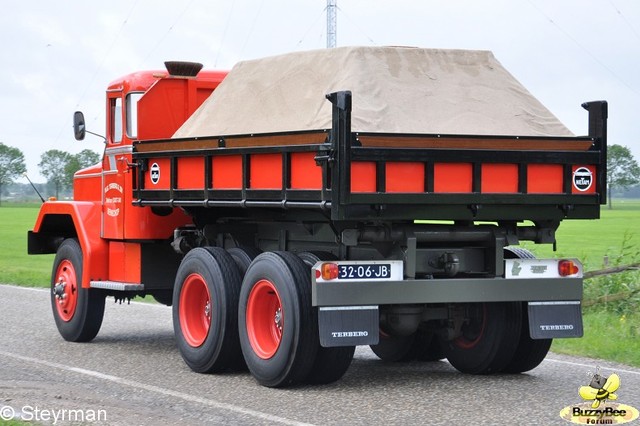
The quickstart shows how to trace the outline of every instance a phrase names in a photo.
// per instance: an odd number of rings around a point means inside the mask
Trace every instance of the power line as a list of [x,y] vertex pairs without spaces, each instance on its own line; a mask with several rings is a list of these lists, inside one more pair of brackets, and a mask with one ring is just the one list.
[[175,21],[170,25],[168,29],[165,33],[158,41],[154,47],[149,51],[147,55],[144,59],[143,63],[146,63],[149,58],[162,43],[182,18],[195,0],[191,0],[187,5],[177,17]]
[[561,32],[578,47],[589,56],[604,69],[607,71],[616,79],[630,90],[640,96],[640,92],[634,88],[623,79],[603,62],[594,54],[580,43],[567,31],[556,22],[548,15],[544,11],[534,4],[532,0],[527,0],[531,5],[533,7],[540,13],[553,25]]
[[313,22],[307,29],[296,45],[297,46],[301,45],[304,41],[308,35],[311,30],[315,27],[318,22],[322,17],[325,14],[326,8],[325,6]]
[[85,88],[76,106],[79,106],[86,94],[89,89],[95,80],[98,74],[101,70],[106,60],[110,55],[110,53],[114,47],[124,28],[132,14],[137,5],[140,0],[136,0],[136,1],[131,8],[125,19],[122,23],[118,31],[114,37],[106,53],[102,57],[102,59],[99,65],[96,69],[89,83]]
[[265,0],[262,0],[258,9],[257,10],[253,20],[249,31],[240,51],[239,56],[242,57],[249,40],[253,33],[256,25],[257,20],[260,15]]
[[344,15],[347,19],[352,25],[354,27],[366,38],[367,38],[369,42],[375,45],[377,45],[377,44],[356,22],[347,15],[342,8],[338,7],[339,12]]
[[613,2],[612,0],[609,0],[609,2],[614,9],[620,17],[639,40],[640,40],[640,35],[626,18]]
[[229,27],[235,4],[235,1],[233,1],[231,7],[225,26],[218,51],[214,64],[214,67],[217,67],[218,62],[226,36]]

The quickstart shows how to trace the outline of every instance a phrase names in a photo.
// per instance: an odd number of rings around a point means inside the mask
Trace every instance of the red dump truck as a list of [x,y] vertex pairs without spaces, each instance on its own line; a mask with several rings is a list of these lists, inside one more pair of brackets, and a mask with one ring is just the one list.
[[[330,383],[342,377],[352,361],[355,346],[367,345],[384,361],[447,359],[459,371],[472,374],[519,373],[535,368],[545,357],[554,338],[581,337],[582,264],[576,259],[538,259],[517,244],[523,241],[556,245],[556,230],[564,219],[597,219],[606,194],[606,101],[587,102],[588,135],[574,136],[487,52],[391,48],[343,48],[296,53],[240,63],[229,72],[202,71],[196,63],[170,62],[166,71],[135,72],[112,82],[106,90],[106,138],[103,162],[74,174],[74,201],[45,201],[28,239],[28,254],[56,253],[51,280],[51,304],[57,329],[66,341],[91,341],[100,331],[107,296],[121,301],[148,294],[172,308],[175,337],[182,358],[193,371],[209,374],[245,368],[264,386],[281,387],[298,383]],[[83,139],[86,131],[82,112],[74,113],[75,139]]]

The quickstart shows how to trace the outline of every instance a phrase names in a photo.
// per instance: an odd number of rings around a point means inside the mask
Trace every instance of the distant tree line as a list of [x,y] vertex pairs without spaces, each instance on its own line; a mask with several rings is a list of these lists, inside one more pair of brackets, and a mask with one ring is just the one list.
[[[47,185],[43,188],[39,185],[38,191],[46,190],[47,194],[53,192],[58,198],[61,192],[69,191],[72,187],[74,173],[81,169],[96,164],[100,161],[100,155],[89,149],[83,150],[76,154],[72,154],[60,150],[55,149],[44,152],[41,156],[39,164],[39,173],[47,179]],[[20,189],[22,185],[17,185],[13,182],[27,172],[24,155],[18,148],[8,146],[0,141],[0,201],[8,192],[10,186],[13,190]]]
[[609,209],[612,209],[612,202],[614,191],[619,192],[624,192],[640,183],[640,167],[628,147],[615,144],[607,147],[607,174],[608,196],[608,203]]
[[74,155],[64,151],[53,149],[45,152],[41,155],[41,160],[38,164],[39,168],[39,173],[43,175],[48,181],[54,185],[56,199],[59,195],[60,191],[71,189],[73,184],[73,177],[76,172],[81,169],[95,164],[100,161],[100,155],[89,149],[85,149]]

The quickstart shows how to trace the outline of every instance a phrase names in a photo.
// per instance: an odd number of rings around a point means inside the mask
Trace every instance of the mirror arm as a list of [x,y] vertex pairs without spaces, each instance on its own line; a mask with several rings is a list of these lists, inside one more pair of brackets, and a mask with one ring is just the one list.
[[101,135],[90,131],[85,129],[85,132],[89,134],[93,135],[100,138],[106,143],[107,141],[105,137]]

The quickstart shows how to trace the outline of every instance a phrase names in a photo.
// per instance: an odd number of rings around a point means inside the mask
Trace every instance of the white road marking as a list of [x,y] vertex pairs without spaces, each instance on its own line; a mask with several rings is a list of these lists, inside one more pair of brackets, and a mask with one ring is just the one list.
[[152,392],[163,395],[182,399],[186,401],[206,405],[217,409],[228,410],[240,414],[250,416],[270,422],[288,425],[302,426],[306,426],[311,424],[296,421],[231,404],[225,403],[159,387],[142,383],[132,380],[106,374],[96,371],[79,368],[39,359],[15,354],[3,351],[0,351],[0,355],[11,358],[40,365],[51,368],[72,372],[119,384]]
[[[586,367],[592,369],[597,368],[597,360],[594,360],[594,364],[587,364],[561,360],[546,358],[543,362],[551,362],[571,365],[575,366]],[[616,372],[621,372],[627,374],[631,374],[640,376],[640,371],[635,371],[623,369],[612,367],[602,367],[605,369],[610,370]],[[601,361],[604,362],[610,362],[608,361]]]

